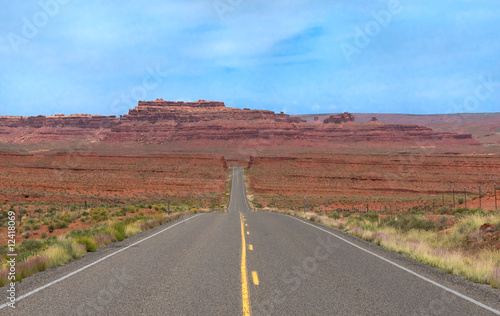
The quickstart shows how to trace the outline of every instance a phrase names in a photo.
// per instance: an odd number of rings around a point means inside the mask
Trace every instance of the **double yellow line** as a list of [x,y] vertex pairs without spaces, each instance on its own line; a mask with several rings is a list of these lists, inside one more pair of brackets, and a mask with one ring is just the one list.
[[247,268],[246,263],[246,241],[245,236],[244,223],[245,219],[242,213],[240,212],[241,231],[242,239],[242,247],[241,270],[242,295],[243,316],[251,316],[251,311],[250,300],[248,286]]

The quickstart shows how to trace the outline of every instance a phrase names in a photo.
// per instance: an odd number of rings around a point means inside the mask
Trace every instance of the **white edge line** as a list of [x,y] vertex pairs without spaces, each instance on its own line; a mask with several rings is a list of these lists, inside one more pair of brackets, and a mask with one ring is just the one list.
[[327,233],[359,249],[380,259],[409,273],[444,290],[453,294],[474,304],[498,315],[500,315],[500,311],[490,307],[484,304],[458,292],[445,286],[430,279],[415,272],[396,263],[385,258],[349,241],[327,230],[306,222],[293,216],[290,216],[294,219],[298,221],[311,226]]
[[[16,298],[15,303],[42,290],[49,287],[70,277],[92,266],[109,258],[114,255],[126,250],[133,246],[134,246],[159,234],[182,223],[204,214],[198,214],[179,222],[172,225],[164,229],[134,243],[121,249],[114,252],[83,267],[76,270],[60,278],[46,284]],[[6,302],[4,305],[0,305],[0,310],[8,306]]]

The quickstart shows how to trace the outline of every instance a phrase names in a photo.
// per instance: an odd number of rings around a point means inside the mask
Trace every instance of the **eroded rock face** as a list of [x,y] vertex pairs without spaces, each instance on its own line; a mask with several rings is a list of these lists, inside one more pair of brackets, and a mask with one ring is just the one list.
[[53,116],[45,116],[41,115],[32,117],[12,116],[0,116],[0,142],[21,143],[37,143],[85,139],[91,141],[98,141],[103,139],[106,134],[110,132],[113,127],[119,124],[119,120],[114,116],[108,116],[81,114],[73,114],[69,116],[57,114]]
[[286,134],[288,129],[296,129],[297,124],[306,123],[302,119],[281,113],[277,114],[271,111],[263,110],[255,110],[226,107],[223,102],[217,102],[201,100],[196,102],[177,102],[158,100],[150,102],[140,101],[138,105],[127,114],[121,117],[120,125],[114,128],[104,141],[109,142],[133,142],[149,144],[161,144],[176,141],[223,141],[269,137]]
[[240,150],[259,147],[280,148],[284,146],[291,148],[323,148],[327,146],[405,146],[427,147],[432,146],[479,145],[470,134],[458,134],[437,132],[429,128],[416,125],[376,124],[356,124],[353,114],[347,113],[333,115],[321,124],[309,124],[297,117],[265,110],[255,110],[226,107],[223,102],[200,100],[196,102],[177,102],[158,99],[154,101],[140,101],[136,107],[118,118],[111,116],[96,116],[81,114],[66,116],[62,115],[27,117],[0,116],[0,142],[15,142],[39,143],[80,139],[107,144],[133,143],[138,144],[179,144],[194,148],[215,147]]
[[341,114],[332,115],[328,118],[324,120],[324,123],[328,124],[329,123],[333,123],[338,124],[350,122],[355,122],[355,117],[351,114],[347,112],[345,112]]

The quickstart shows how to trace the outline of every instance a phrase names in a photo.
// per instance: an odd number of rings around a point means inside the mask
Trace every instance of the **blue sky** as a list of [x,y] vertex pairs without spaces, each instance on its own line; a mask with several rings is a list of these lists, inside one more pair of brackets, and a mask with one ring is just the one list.
[[39,115],[82,113],[114,115],[124,114],[140,100],[156,99],[192,101],[200,99],[224,101],[227,106],[266,109],[293,114],[351,112],[413,113],[500,112],[500,7],[497,0],[393,0],[387,1],[365,0],[276,0],[272,1],[250,0],[117,1],[77,0],[2,1],[0,16],[0,115]]

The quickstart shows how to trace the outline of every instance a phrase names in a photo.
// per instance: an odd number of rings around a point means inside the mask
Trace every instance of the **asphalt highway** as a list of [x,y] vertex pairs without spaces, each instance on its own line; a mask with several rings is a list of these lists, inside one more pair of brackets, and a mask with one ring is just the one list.
[[[24,280],[16,289],[18,299],[15,310],[2,304],[0,315],[500,315],[500,291],[469,282],[426,266],[334,229],[281,214],[251,211],[247,201],[241,168],[233,168],[231,195],[227,213],[198,214],[180,219],[107,246],[63,266],[40,273]],[[6,302],[7,288],[3,287],[2,303]]]

